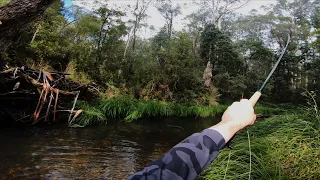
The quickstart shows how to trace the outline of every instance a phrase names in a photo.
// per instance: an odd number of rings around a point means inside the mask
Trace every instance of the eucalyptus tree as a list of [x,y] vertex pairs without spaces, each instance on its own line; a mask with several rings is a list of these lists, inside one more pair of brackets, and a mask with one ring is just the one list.
[[206,24],[210,23],[209,22],[207,18],[209,15],[207,11],[203,11],[199,10],[188,15],[183,19],[187,21],[186,27],[189,34],[193,40],[193,51],[194,55],[197,55],[198,53],[199,45],[200,35],[204,28]]
[[251,1],[249,0],[204,0],[200,1],[195,1],[196,4],[200,6],[200,10],[198,11],[206,11],[206,13],[201,13],[204,14],[208,14],[210,15],[206,18],[210,17],[210,23],[215,25],[218,29],[221,29],[221,26],[222,18],[228,14],[234,12],[234,11],[243,7],[249,3]]
[[201,35],[200,46],[200,51],[201,63],[205,66],[209,60],[213,67],[213,85],[220,89],[221,93],[230,95],[230,97],[240,96],[246,87],[244,83],[244,73],[245,69],[243,60],[239,56],[230,38],[227,36],[212,24],[208,24]]
[[295,0],[293,1],[279,0],[275,5],[271,6],[269,11],[266,16],[270,18],[269,23],[273,25],[268,38],[273,40],[272,43],[278,47],[277,55],[283,50],[283,49],[287,40],[285,39],[288,33],[292,39],[287,52],[284,57],[279,69],[274,79],[274,94],[278,94],[286,101],[292,100],[293,94],[300,91],[300,88],[304,88],[308,87],[308,73],[305,69],[310,60],[310,55],[309,40],[311,29],[311,24],[310,20],[313,7],[312,5],[312,1],[308,0]]
[[173,29],[173,22],[174,18],[180,14],[181,14],[181,7],[179,4],[175,5],[173,4],[172,0],[157,0],[156,5],[156,7],[159,12],[163,17],[165,21],[167,30],[167,32],[169,39],[171,38]]
[[[136,41],[137,37],[136,34],[139,29],[142,26],[141,21],[147,18],[148,17],[146,12],[148,8],[151,4],[153,0],[136,0],[136,3],[133,10],[131,10],[131,14],[133,15],[134,19],[135,20],[131,21],[133,24],[129,33],[129,35],[128,39],[126,43],[126,46],[124,54],[124,58],[125,58],[131,41],[132,41],[132,51],[134,54],[136,47]],[[130,9],[130,4],[129,7]]]

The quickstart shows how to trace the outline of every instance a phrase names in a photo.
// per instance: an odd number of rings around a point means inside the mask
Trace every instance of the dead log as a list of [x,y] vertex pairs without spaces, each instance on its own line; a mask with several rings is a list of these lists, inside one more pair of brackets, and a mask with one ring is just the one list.
[[[72,81],[65,79],[65,73],[52,73],[41,70],[37,71],[26,67],[20,67],[22,68],[15,67],[17,68],[11,68],[0,72],[0,78],[6,78],[6,81],[0,81],[1,86],[0,91],[0,99],[4,99],[1,97],[8,97],[10,102],[10,103],[19,104],[24,107],[23,103],[15,102],[16,96],[21,96],[30,97],[31,93],[34,97],[30,99],[33,103],[24,104],[28,106],[26,110],[22,110],[25,115],[27,111],[29,109],[33,109],[34,111],[32,116],[28,115],[29,117],[33,117],[33,125],[43,119],[48,122],[49,120],[49,115],[53,113],[53,122],[56,118],[57,107],[62,107],[58,104],[59,94],[75,96],[74,103],[71,110],[68,121],[70,125],[73,113],[74,114],[75,107],[80,91],[71,91],[72,86],[67,85],[73,83]],[[0,104],[6,105],[5,102],[0,101]],[[19,116],[13,119],[21,119]],[[27,114],[31,114],[30,110],[29,110]],[[61,89],[68,87],[70,87],[63,90]],[[12,108],[16,110],[20,108]],[[37,102],[37,105],[34,103]],[[21,114],[21,112],[17,114]],[[27,117],[24,115],[23,117]],[[75,115],[78,116],[79,114]]]

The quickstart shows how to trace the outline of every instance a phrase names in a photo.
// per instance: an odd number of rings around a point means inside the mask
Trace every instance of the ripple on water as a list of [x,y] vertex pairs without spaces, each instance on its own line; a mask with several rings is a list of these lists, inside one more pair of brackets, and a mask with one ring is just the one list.
[[[63,128],[37,129],[27,133],[22,131],[0,131],[0,144],[6,145],[0,148],[0,179],[100,179],[123,179],[135,172],[141,169],[152,161],[160,157],[174,145],[189,135],[205,127],[199,126],[200,122],[193,121],[187,122],[183,121],[180,125],[185,131],[182,131],[169,127],[164,123],[123,124],[113,125],[109,125],[105,127],[96,127],[77,129]],[[202,121],[200,123],[209,124],[213,124]],[[198,123],[197,125],[191,124],[195,122]]]

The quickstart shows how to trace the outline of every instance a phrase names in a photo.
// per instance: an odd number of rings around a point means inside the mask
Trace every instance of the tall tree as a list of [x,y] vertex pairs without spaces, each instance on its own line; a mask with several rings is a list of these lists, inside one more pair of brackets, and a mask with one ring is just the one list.
[[[200,46],[200,55],[203,65],[206,65],[207,62],[210,61],[213,67],[213,74],[214,86],[220,88],[221,91],[224,91],[221,93],[227,93],[227,92],[231,94],[231,96],[235,95],[235,87],[238,86],[240,87],[240,84],[243,84],[243,77],[240,75],[243,75],[245,70],[243,61],[240,58],[235,50],[231,39],[224,34],[217,28],[212,24],[208,24],[201,35]],[[244,89],[244,85],[241,85],[241,89]],[[241,77],[241,81],[236,81],[236,79],[240,80]]]
[[201,8],[200,11],[207,11],[210,15],[211,18],[210,19],[211,23],[215,25],[218,29],[221,29],[221,22],[223,17],[228,14],[247,5],[250,1],[251,0],[205,0],[201,1],[196,1],[196,3],[200,5]]
[[126,47],[124,53],[124,58],[126,58],[126,55],[131,42],[132,40],[132,51],[134,54],[136,47],[136,42],[137,36],[136,34],[139,29],[141,25],[141,21],[145,18],[147,17],[147,16],[146,12],[149,6],[152,2],[154,0],[147,0],[149,1],[143,0],[136,0],[136,4],[133,11],[132,10],[133,17],[134,15],[133,25],[128,35],[129,35],[128,39],[126,43]]
[[136,38],[137,29],[138,31],[142,19],[146,17],[146,11],[152,1],[152,0],[147,1],[143,0],[137,0],[135,9],[134,14],[135,18],[133,30],[133,37],[132,50],[134,54],[136,43]]
[[181,7],[179,4],[175,6],[174,6],[172,1],[170,0],[158,0],[157,5],[156,5],[159,12],[165,19],[166,24],[167,32],[169,39],[171,38],[173,29],[173,19],[178,15],[181,13]]
[[204,28],[206,24],[208,24],[207,18],[208,16],[208,12],[201,12],[199,9],[199,11],[191,13],[184,18],[184,20],[187,20],[188,22],[186,26],[189,33],[193,40],[193,51],[194,55],[198,54],[198,50],[199,46],[200,35]]

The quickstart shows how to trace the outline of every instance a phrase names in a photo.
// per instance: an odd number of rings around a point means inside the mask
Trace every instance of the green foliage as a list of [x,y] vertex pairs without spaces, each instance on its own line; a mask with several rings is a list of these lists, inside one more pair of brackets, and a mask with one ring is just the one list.
[[84,72],[77,69],[76,66],[77,66],[75,62],[74,61],[70,61],[66,68],[65,72],[69,74],[71,74],[67,77],[74,81],[78,82],[82,85],[86,85],[93,84],[93,81],[88,74]]
[[11,47],[9,51],[9,55],[11,58],[14,64],[25,64],[31,60],[36,64],[42,61],[45,61],[45,63],[62,72],[70,59],[71,50],[70,47],[70,42],[73,37],[60,35],[62,28],[67,22],[62,13],[63,11],[63,2],[58,1],[52,5],[39,19],[29,26],[19,38]]
[[131,97],[124,96],[120,96],[109,100],[103,100],[99,103],[101,104],[100,108],[105,115],[109,118],[116,119],[121,119],[127,117],[132,110],[134,109],[137,104],[138,101]]
[[259,105],[259,104],[254,107],[255,114],[264,115],[275,115],[284,113],[284,109],[283,111],[284,108],[278,107],[270,107],[263,105]]
[[200,57],[205,65],[209,60],[213,64],[214,68],[214,73],[218,74],[227,73],[230,75],[236,75],[244,71],[243,66],[244,65],[242,61],[239,57],[233,46],[231,39],[224,34],[213,25],[212,24],[206,26],[201,36],[200,53]]
[[124,42],[121,38],[127,33],[125,24],[121,21],[121,17],[125,15],[122,12],[106,8],[101,8],[90,14],[83,14],[75,25],[75,30],[80,32],[75,32],[78,40],[74,45],[75,53],[75,61],[77,65],[76,68],[81,71],[89,74],[92,79],[101,84],[108,82],[108,81],[119,82],[118,72],[119,72],[121,64],[121,59],[123,59]]
[[231,97],[235,97],[240,95],[246,87],[244,83],[244,77],[242,76],[244,71],[244,64],[243,62],[235,50],[233,45],[231,39],[224,34],[220,31],[213,25],[209,23],[205,28],[201,35],[200,46],[200,56],[203,64],[206,64],[209,60],[213,65],[213,74],[216,76],[213,76],[213,83],[222,93],[227,94]]
[[[104,100],[100,102],[100,107],[101,111],[105,114],[108,119],[124,119],[130,121],[142,118],[172,117],[199,117],[203,118],[213,116],[220,114],[224,112],[228,106],[224,105],[212,106],[185,106],[180,104],[165,102],[149,100],[137,100],[131,97],[125,96],[121,96],[108,100]],[[257,113],[262,114],[277,114],[281,111],[273,108],[261,107],[257,107]]]
[[77,103],[77,107],[83,110],[82,114],[75,119],[72,123],[73,124],[77,124],[82,126],[86,126],[100,124],[107,124],[107,119],[103,113],[97,108],[82,101],[78,101]]
[[320,177],[319,166],[319,160],[316,156],[320,153],[319,149],[320,135],[319,127],[304,117],[293,115],[285,115],[277,116],[258,122],[254,126],[247,128],[250,136],[250,150],[248,146],[248,142],[247,133],[243,131],[234,139],[234,149],[222,151],[217,160],[213,162],[211,166],[207,169],[203,175],[202,179],[247,179],[250,173],[251,179],[316,179]]
[[0,7],[2,7],[10,3],[12,1],[10,0],[0,0]]
[[[148,27],[136,18],[127,22],[121,21],[125,15],[125,9],[116,10],[108,6],[104,6],[91,11],[86,10],[76,7],[70,12],[64,8],[62,1],[56,2],[35,22],[23,32],[7,53],[6,59],[13,65],[21,66],[25,64],[38,68],[70,72],[70,78],[79,82],[83,85],[100,86],[96,89],[109,89],[108,84],[112,84],[117,88],[125,87],[129,90],[125,93],[132,95],[135,90],[145,91],[138,97],[143,98],[184,104],[189,106],[200,105],[217,104],[217,101],[228,102],[244,97],[248,98],[257,90],[267,76],[283,48],[286,42],[287,33],[291,33],[291,43],[277,70],[264,90],[262,100],[270,102],[289,102],[298,103],[302,101],[301,92],[305,89],[320,92],[319,23],[319,1],[294,0],[296,1],[279,1],[265,10],[267,13],[262,15],[253,10],[249,15],[241,15],[234,13],[228,13],[218,20],[212,19],[214,15],[210,5],[205,1],[200,3],[202,8],[188,16],[186,20],[190,21],[185,29],[181,31],[174,31],[174,19],[180,12],[180,5],[174,5],[169,1],[158,1],[154,4],[165,19],[166,25],[150,37],[140,37],[141,27]],[[203,72],[208,61],[213,64],[213,86],[217,88],[219,92],[215,93],[209,88],[204,87]],[[139,21],[134,36],[134,42],[126,42],[132,28],[132,22]],[[159,85],[167,86],[166,90],[160,89]],[[221,22],[221,29],[217,28]],[[137,117],[141,115],[134,113]]]
[[104,100],[100,102],[101,106],[100,106],[102,111],[108,118],[113,119],[124,119],[128,121],[131,121],[142,118],[172,117],[209,117],[223,112],[227,108],[224,106],[186,106],[178,104],[158,101],[148,100],[137,100],[131,97],[125,96],[121,96],[108,100]]
[[[84,125],[88,125],[106,122],[106,119],[115,119],[120,120],[124,119],[125,121],[129,122],[140,119],[152,119],[162,117],[188,117],[203,118],[215,116],[220,115],[227,109],[228,105],[206,106],[188,106],[180,104],[168,102],[149,100],[138,100],[130,96],[119,96],[114,98],[106,100],[107,99],[102,99],[91,106],[83,102],[79,102],[78,106],[85,111],[83,116],[82,114],[78,120],[77,119],[77,124]],[[269,107],[262,106],[258,106],[254,109],[256,113],[266,115],[278,114],[282,112],[280,109]]]
[[320,116],[318,102],[319,102],[318,99],[316,92],[312,91],[310,93],[307,89],[306,91],[301,94],[306,98],[307,105],[304,109],[306,110],[306,112],[309,116],[310,117],[314,117],[316,124],[317,122],[320,126]]

